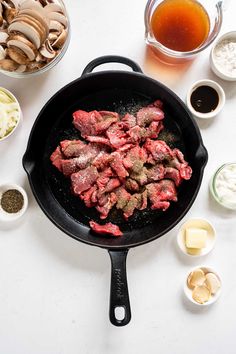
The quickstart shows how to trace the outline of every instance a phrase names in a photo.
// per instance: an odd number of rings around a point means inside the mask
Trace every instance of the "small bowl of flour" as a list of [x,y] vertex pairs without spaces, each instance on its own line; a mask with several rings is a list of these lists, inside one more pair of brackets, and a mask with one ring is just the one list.
[[210,56],[210,61],[211,67],[213,71],[216,75],[222,79],[230,81],[236,81],[236,31],[232,31],[226,33],[220,37],[212,48]]

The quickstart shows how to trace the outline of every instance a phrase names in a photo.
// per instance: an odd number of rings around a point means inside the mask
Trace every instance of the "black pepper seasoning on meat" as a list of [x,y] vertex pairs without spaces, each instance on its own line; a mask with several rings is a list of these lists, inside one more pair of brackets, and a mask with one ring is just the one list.
[[10,189],[3,193],[1,199],[1,206],[4,211],[8,213],[16,213],[20,211],[22,209],[24,202],[23,196],[18,190],[14,189]]

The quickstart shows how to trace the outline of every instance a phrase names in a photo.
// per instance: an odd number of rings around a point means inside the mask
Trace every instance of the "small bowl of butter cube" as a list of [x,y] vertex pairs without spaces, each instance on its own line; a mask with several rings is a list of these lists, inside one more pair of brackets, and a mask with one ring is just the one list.
[[182,224],[178,232],[177,237],[177,243],[181,251],[185,254],[191,257],[196,257],[203,256],[209,253],[213,249],[215,244],[216,234],[215,230],[212,224],[208,221],[204,219],[200,218],[191,218]]

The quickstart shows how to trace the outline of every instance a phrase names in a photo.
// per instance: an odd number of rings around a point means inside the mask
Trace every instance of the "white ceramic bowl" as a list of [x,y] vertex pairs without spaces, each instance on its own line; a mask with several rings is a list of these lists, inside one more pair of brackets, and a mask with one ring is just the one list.
[[[212,224],[208,221],[204,219],[200,218],[191,218],[185,222],[181,225],[177,235],[177,243],[180,250],[186,255],[190,257],[200,257],[206,255],[214,248],[216,239],[216,233],[214,228]],[[201,249],[199,249],[199,251],[195,253],[191,253],[187,247],[186,248],[185,239],[185,232],[186,228],[192,228],[198,228],[203,229],[207,231],[207,236],[206,247]]]
[[[219,298],[221,294],[222,290],[222,283],[221,279],[218,274],[213,268],[205,266],[198,266],[193,269],[189,271],[185,279],[184,284],[184,293],[187,299],[194,304],[198,306],[203,307],[208,306],[216,302]],[[190,274],[192,272],[198,269],[202,269],[204,272],[209,273],[214,273],[217,277],[219,280],[221,284],[221,286],[215,295],[211,295],[210,299],[206,302],[202,304],[199,303],[193,299],[192,294],[192,290],[188,287],[187,282],[188,277]]]
[[3,210],[3,209],[0,202],[0,221],[5,222],[12,222],[17,220],[21,217],[22,217],[25,212],[26,212],[28,205],[28,199],[27,195],[25,191],[22,187],[18,185],[13,183],[8,183],[10,184],[6,184],[0,185],[0,201],[3,193],[10,189],[15,189],[19,191],[22,194],[24,202],[23,205],[22,209],[16,213],[9,213]]
[[13,94],[13,93],[6,89],[7,88],[0,87],[0,91],[2,91],[6,93],[7,95],[11,97],[14,102],[16,102],[17,106],[18,106],[19,116],[18,120],[16,124],[9,134],[6,135],[1,138],[0,136],[0,142],[6,139],[12,135],[16,130],[20,123],[20,120],[21,122],[23,115],[22,117],[22,112],[20,106],[20,105],[17,99]]
[[[235,171],[236,167],[236,162],[232,162],[230,163],[226,163],[219,167],[215,172],[213,176],[210,181],[210,191],[214,199],[222,206],[228,209],[236,211],[235,190],[233,193],[232,187],[229,187],[228,192],[230,192],[232,199],[232,194],[234,194],[234,200],[227,199],[227,193],[220,191],[220,190],[217,186],[217,181],[220,174],[222,179],[222,172],[224,173],[228,168],[233,167]],[[231,174],[232,181],[236,180],[235,179],[235,172],[233,176]],[[230,172],[225,172],[228,173]]]
[[[216,82],[212,80],[204,79],[196,82],[191,86],[187,93],[186,102],[188,108],[193,115],[197,118],[207,119],[212,118],[219,114],[223,107],[225,103],[225,94],[223,88]],[[203,113],[196,111],[193,107],[191,103],[191,96],[194,90],[201,86],[207,86],[211,87],[216,90],[217,93],[219,98],[219,102],[216,108],[212,111],[207,113]]]
[[[210,63],[212,71],[219,77],[224,80],[231,81],[236,81],[236,69],[234,69],[234,73],[232,75],[226,68],[226,66],[219,65],[219,60],[216,55],[216,53],[220,45],[224,44],[226,40],[232,40],[234,43],[234,48],[236,48],[236,31],[231,31],[224,34],[220,37],[218,39],[213,46],[210,53]],[[232,65],[234,65],[236,60],[234,55],[234,57],[232,60]],[[222,62],[224,63],[225,58]],[[226,53],[226,52],[227,51],[223,52]]]

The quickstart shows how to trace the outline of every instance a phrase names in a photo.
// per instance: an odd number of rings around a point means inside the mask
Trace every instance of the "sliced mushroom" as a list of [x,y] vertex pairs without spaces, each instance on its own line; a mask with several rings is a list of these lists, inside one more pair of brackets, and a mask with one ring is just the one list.
[[59,4],[55,3],[51,3],[49,4],[44,7],[45,11],[50,12],[58,12],[63,14],[64,12],[62,8]]
[[48,4],[47,0],[39,0],[40,4],[44,7]]
[[20,49],[12,46],[7,49],[7,53],[9,57],[17,63],[21,65],[23,64],[24,65],[28,64],[30,61],[26,54]]
[[26,71],[27,66],[25,65],[20,65],[15,71],[19,73],[22,73]]
[[32,26],[27,23],[19,21],[15,22],[12,22],[9,26],[8,31],[9,33],[14,32],[18,32],[23,34],[35,45],[37,49],[41,46],[41,39],[40,35],[36,29]]
[[39,51],[42,56],[48,59],[52,59],[56,56],[56,52],[52,47],[50,44],[51,43],[47,40],[46,40],[44,45],[41,47]]
[[7,43],[8,47],[16,47],[20,49],[26,54],[30,61],[31,61],[35,60],[37,52],[35,45],[23,36],[18,34],[10,36],[10,38]]
[[45,65],[45,63],[37,62],[33,62],[29,64],[28,63],[26,70],[28,72],[33,72],[38,70],[44,67]]
[[19,0],[5,0],[4,3],[10,7],[13,8],[17,9],[19,6]]
[[35,10],[27,9],[22,9],[24,10],[19,11],[19,15],[27,15],[32,17],[39,21],[45,28],[48,33],[49,30],[49,21],[45,13],[45,16],[44,16],[39,12]]
[[26,9],[33,9],[38,11],[43,10],[43,7],[40,2],[33,0],[23,0],[20,4],[19,8],[21,9],[19,10]]
[[58,37],[58,34],[55,32],[50,32],[48,36],[48,41],[49,39],[50,43],[52,43],[56,41]]
[[49,31],[51,31],[61,33],[63,31],[64,27],[60,22],[53,20],[51,20],[49,26]]
[[0,3],[0,26],[2,26],[3,22],[3,18],[2,14],[3,10],[1,2]]
[[18,64],[14,61],[10,59],[3,59],[1,60],[0,61],[0,70],[10,71],[11,72],[16,70],[19,66],[19,64]]
[[58,37],[54,43],[53,41],[52,47],[55,48],[59,49],[62,48],[67,38],[67,30],[63,30],[61,34]]
[[7,22],[9,25],[12,22],[15,17],[17,13],[17,10],[14,8],[6,8],[5,12],[4,10],[4,15]]
[[0,45],[6,45],[6,42],[9,36],[7,32],[3,30],[1,30],[0,33]]
[[12,22],[12,23],[17,22],[26,23],[31,26],[38,32],[40,36],[40,40],[41,44],[46,40],[47,36],[46,30],[38,20],[34,19],[34,18],[27,15],[17,16]]
[[49,12],[48,15],[49,19],[52,20],[57,21],[64,25],[65,29],[67,27],[68,23],[66,16],[64,14],[57,12]]
[[0,60],[5,59],[6,55],[6,51],[3,47],[3,46],[0,45]]
[[46,60],[45,56],[44,58],[40,53],[38,53],[35,59],[37,63],[38,61],[38,63],[41,62],[45,62]]

